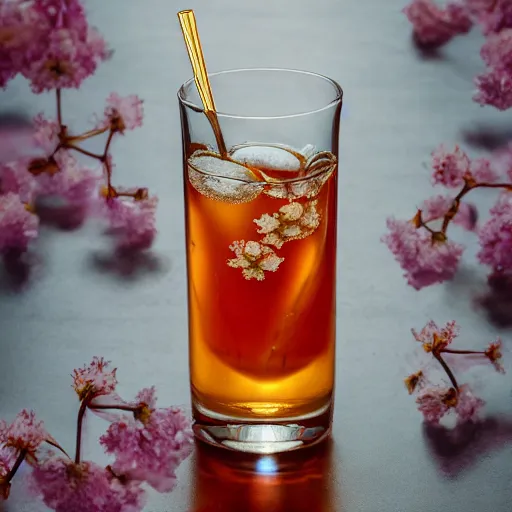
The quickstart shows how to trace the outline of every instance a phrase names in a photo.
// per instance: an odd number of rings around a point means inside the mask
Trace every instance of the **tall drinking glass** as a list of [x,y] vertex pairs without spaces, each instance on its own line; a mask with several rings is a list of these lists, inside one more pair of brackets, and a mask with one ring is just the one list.
[[197,437],[212,444],[235,450],[260,453],[287,451],[318,442],[329,434],[331,428],[335,366],[337,193],[338,143],[342,90],[335,81],[314,73],[282,69],[238,69],[209,75],[227,154],[220,154],[214,131],[204,111],[193,80],[186,82],[178,92],[182,123],[188,286],[189,355],[194,428]]

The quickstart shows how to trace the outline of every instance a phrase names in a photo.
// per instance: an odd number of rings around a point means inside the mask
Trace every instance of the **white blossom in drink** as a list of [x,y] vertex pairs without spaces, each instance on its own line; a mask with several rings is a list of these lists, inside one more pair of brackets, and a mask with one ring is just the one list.
[[265,279],[265,272],[275,272],[285,259],[277,256],[273,249],[258,242],[254,241],[234,241],[229,247],[235,254],[235,258],[227,260],[228,266],[235,268],[241,268],[243,276],[248,280],[254,279],[261,281]]
[[285,242],[305,238],[310,235],[318,228],[321,218],[316,208],[317,200],[306,202],[304,205],[298,202],[293,202],[280,208],[278,212],[271,215],[267,214],[263,214],[259,219],[255,219],[254,222],[259,228],[258,233],[265,235],[261,243],[274,246],[278,249],[282,247]]

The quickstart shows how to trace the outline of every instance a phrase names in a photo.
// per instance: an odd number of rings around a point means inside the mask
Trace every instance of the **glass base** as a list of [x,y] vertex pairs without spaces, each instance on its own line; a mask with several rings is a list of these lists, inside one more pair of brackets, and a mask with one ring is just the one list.
[[193,405],[194,424],[193,429],[196,438],[211,445],[234,451],[259,454],[271,454],[291,451],[314,445],[330,436],[332,412],[332,403],[306,416],[290,418],[273,418],[269,421],[263,419],[259,420],[252,418],[237,418],[220,415],[205,408],[194,400]]

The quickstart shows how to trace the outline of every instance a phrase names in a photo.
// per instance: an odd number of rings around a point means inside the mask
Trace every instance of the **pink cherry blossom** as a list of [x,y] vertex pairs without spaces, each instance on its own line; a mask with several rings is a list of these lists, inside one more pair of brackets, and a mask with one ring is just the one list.
[[22,0],[13,0],[0,2],[0,87],[5,87],[8,81],[18,74],[21,70],[29,47],[39,35],[39,18],[32,5],[28,4]]
[[464,185],[464,179],[470,171],[470,161],[467,155],[456,145],[453,151],[449,151],[442,145],[432,152],[432,167],[434,171],[432,178],[433,185],[440,184],[450,188],[458,188]]
[[155,196],[144,199],[138,200],[120,197],[106,200],[106,214],[112,231],[116,238],[117,248],[121,250],[144,250],[150,248],[157,233],[156,226],[156,221],[155,216],[158,199]]
[[481,248],[477,256],[481,263],[488,265],[497,271],[508,271],[512,269],[512,193],[505,192],[500,195],[496,204],[490,211],[492,217],[479,229],[479,241]]
[[512,75],[499,69],[488,72],[490,73],[480,75],[475,78],[475,84],[478,90],[473,97],[474,101],[482,105],[488,105],[493,106],[499,110],[506,110],[512,107]]
[[512,5],[509,0],[465,0],[468,7],[483,29],[483,33],[487,35],[494,32],[499,32],[508,27],[512,27]]
[[64,199],[71,205],[79,207],[85,206],[92,200],[94,196],[101,178],[100,172],[85,166],[68,150],[60,150],[55,154],[54,158],[60,170],[54,174],[42,173],[36,177],[39,196],[46,196],[59,197]]
[[29,160],[24,158],[6,164],[0,165],[0,194],[12,193],[17,194],[24,203],[29,203],[33,202],[36,183],[32,175],[28,172]]
[[141,413],[130,416],[125,416],[116,422],[112,423],[100,440],[107,453],[116,457],[113,467],[114,473],[127,476],[131,479],[139,481],[145,481],[159,492],[168,492],[174,488],[176,480],[175,472],[180,463],[191,453],[193,436],[190,427],[190,422],[179,408],[173,407],[162,409],[155,409],[155,403],[154,389],[141,390],[136,400],[141,404]]
[[34,54],[22,73],[31,83],[32,90],[37,93],[57,88],[78,88],[85,79],[94,73],[99,62],[107,58],[104,45],[98,43],[96,31],[94,34],[93,45],[89,42],[89,32],[82,38],[78,32],[65,28],[61,28],[50,31],[44,45],[39,46],[39,52]]
[[36,419],[35,413],[24,409],[19,413],[11,424],[3,424],[0,428],[0,441],[5,446],[13,449],[19,451],[23,450],[27,452],[28,460],[35,459],[35,452],[43,442],[49,438],[43,422]]
[[[424,201],[421,207],[424,222],[428,223],[432,221],[444,218],[452,206],[453,201],[453,197],[440,195],[436,195]],[[459,205],[458,211],[452,222],[470,231],[475,229],[478,218],[478,213],[476,208],[472,203],[461,202]]]
[[44,19],[47,25],[53,28],[65,28],[75,30],[80,36],[84,37],[87,33],[88,28],[86,16],[81,0],[35,0],[34,5],[34,9],[42,19]]
[[477,417],[480,410],[485,404],[483,400],[473,394],[469,386],[465,384],[466,385],[459,386],[459,390],[457,398],[457,403],[455,407],[455,411],[457,415],[459,423],[462,423],[473,420]]
[[117,384],[116,373],[117,368],[110,370],[110,361],[106,361],[102,358],[95,356],[90,364],[86,365],[82,368],[73,370],[73,387],[81,400],[88,398],[90,399],[95,396],[103,395],[107,395],[114,392]]
[[433,0],[413,0],[410,4],[405,7],[403,11],[413,26],[414,35],[418,43],[422,45],[435,47],[443,45],[457,35],[466,33],[470,30],[472,23],[467,10],[462,4],[453,2],[448,4],[445,9],[441,9]]
[[104,113],[105,117],[98,127],[109,127],[114,131],[122,133],[126,130],[131,130],[136,128],[142,126],[143,116],[143,102],[137,95],[130,95],[122,98],[118,93],[112,92],[107,99],[107,106]]
[[12,250],[19,251],[24,251],[28,248],[28,244],[37,237],[39,224],[37,216],[28,211],[20,196],[11,192],[0,196],[0,253],[5,253]]
[[508,179],[512,181],[512,144],[509,144],[495,151],[491,157],[492,161],[492,165],[496,170],[499,175],[508,175]]
[[496,341],[490,343],[488,347],[485,351],[485,355],[499,373],[505,373],[505,370],[501,362],[502,354],[502,340],[498,337]]
[[425,352],[437,352],[445,348],[452,343],[452,341],[459,335],[459,327],[455,321],[447,322],[444,327],[440,328],[434,321],[429,321],[422,329],[419,333],[413,329],[410,329],[415,339],[423,345]]
[[56,512],[138,512],[142,510],[146,500],[145,493],[137,483],[130,481],[120,481],[109,470],[89,461],[84,461],[78,464],[64,458],[51,458],[42,464],[35,468],[31,476],[31,486],[40,494],[45,505]]
[[512,65],[512,29],[508,29],[497,34],[493,34],[488,37],[481,49],[481,56],[484,61],[489,67],[506,69]]
[[462,423],[473,420],[476,418],[481,408],[485,403],[484,401],[474,395],[468,385],[462,385],[457,392],[454,388],[442,387],[431,387],[422,389],[418,394],[417,399],[418,408],[423,415],[426,422],[433,424],[439,424],[440,420],[450,411],[454,412],[457,418],[457,423]]
[[41,147],[45,152],[48,155],[52,154],[59,142],[59,136],[60,128],[59,123],[55,120],[45,118],[43,114],[39,113],[33,120],[34,127],[35,129],[34,140],[37,146]]
[[474,179],[479,183],[495,183],[500,177],[492,162],[489,159],[483,158],[471,160],[471,165],[470,172]]
[[429,387],[421,390],[418,394],[416,401],[419,410],[423,415],[426,422],[434,424],[438,424],[441,419],[447,412],[449,408],[446,398],[450,396],[451,393],[453,393],[452,388],[442,387]]
[[404,271],[409,284],[418,290],[424,287],[451,279],[456,272],[464,247],[450,240],[443,242],[433,242],[431,234],[424,228],[417,229],[412,222],[397,220],[390,217],[387,221],[388,233],[382,237],[382,241],[387,245]]

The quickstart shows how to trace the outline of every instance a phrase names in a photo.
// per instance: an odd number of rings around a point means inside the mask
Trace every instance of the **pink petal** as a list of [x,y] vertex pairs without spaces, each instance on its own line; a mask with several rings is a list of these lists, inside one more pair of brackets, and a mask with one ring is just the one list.
[[387,220],[388,233],[382,237],[382,241],[387,245],[404,271],[404,275],[411,286],[418,290],[424,287],[451,279],[456,272],[464,247],[451,241],[440,243],[432,243],[431,234],[423,228],[417,229],[411,222],[398,220],[391,218]]
[[155,216],[158,200],[154,196],[147,199],[136,201],[132,199],[117,198],[106,201],[106,211],[110,226],[115,235],[118,249],[143,250],[150,248],[157,233]]
[[466,154],[456,145],[453,151],[449,151],[442,145],[432,152],[432,167],[434,171],[432,178],[433,185],[440,184],[450,188],[458,188],[464,185],[464,178],[470,173],[470,161]]
[[479,241],[481,248],[477,256],[481,263],[488,265],[497,271],[508,271],[512,269],[512,193],[505,192],[500,195],[496,204],[490,211],[492,217],[479,229]]
[[12,250],[21,251],[26,251],[30,242],[37,237],[39,222],[37,216],[29,212],[19,196],[11,192],[0,196],[0,253],[5,253]]
[[101,467],[93,462],[87,461],[76,464],[70,460],[58,458],[52,458],[34,469],[30,478],[31,487],[40,494],[45,505],[58,512],[139,512],[143,509],[146,500],[144,492],[136,482],[130,481],[122,482],[116,478],[106,469]]
[[441,46],[457,35],[468,32],[471,28],[472,24],[467,11],[460,3],[451,3],[447,5],[446,9],[439,8],[433,0],[413,0],[403,11],[413,26],[414,35],[419,44],[427,46]]
[[477,91],[473,98],[478,103],[482,105],[488,105],[493,106],[499,110],[508,110],[512,105],[512,77],[508,71],[494,70],[486,74],[475,77],[475,83],[477,87]]

